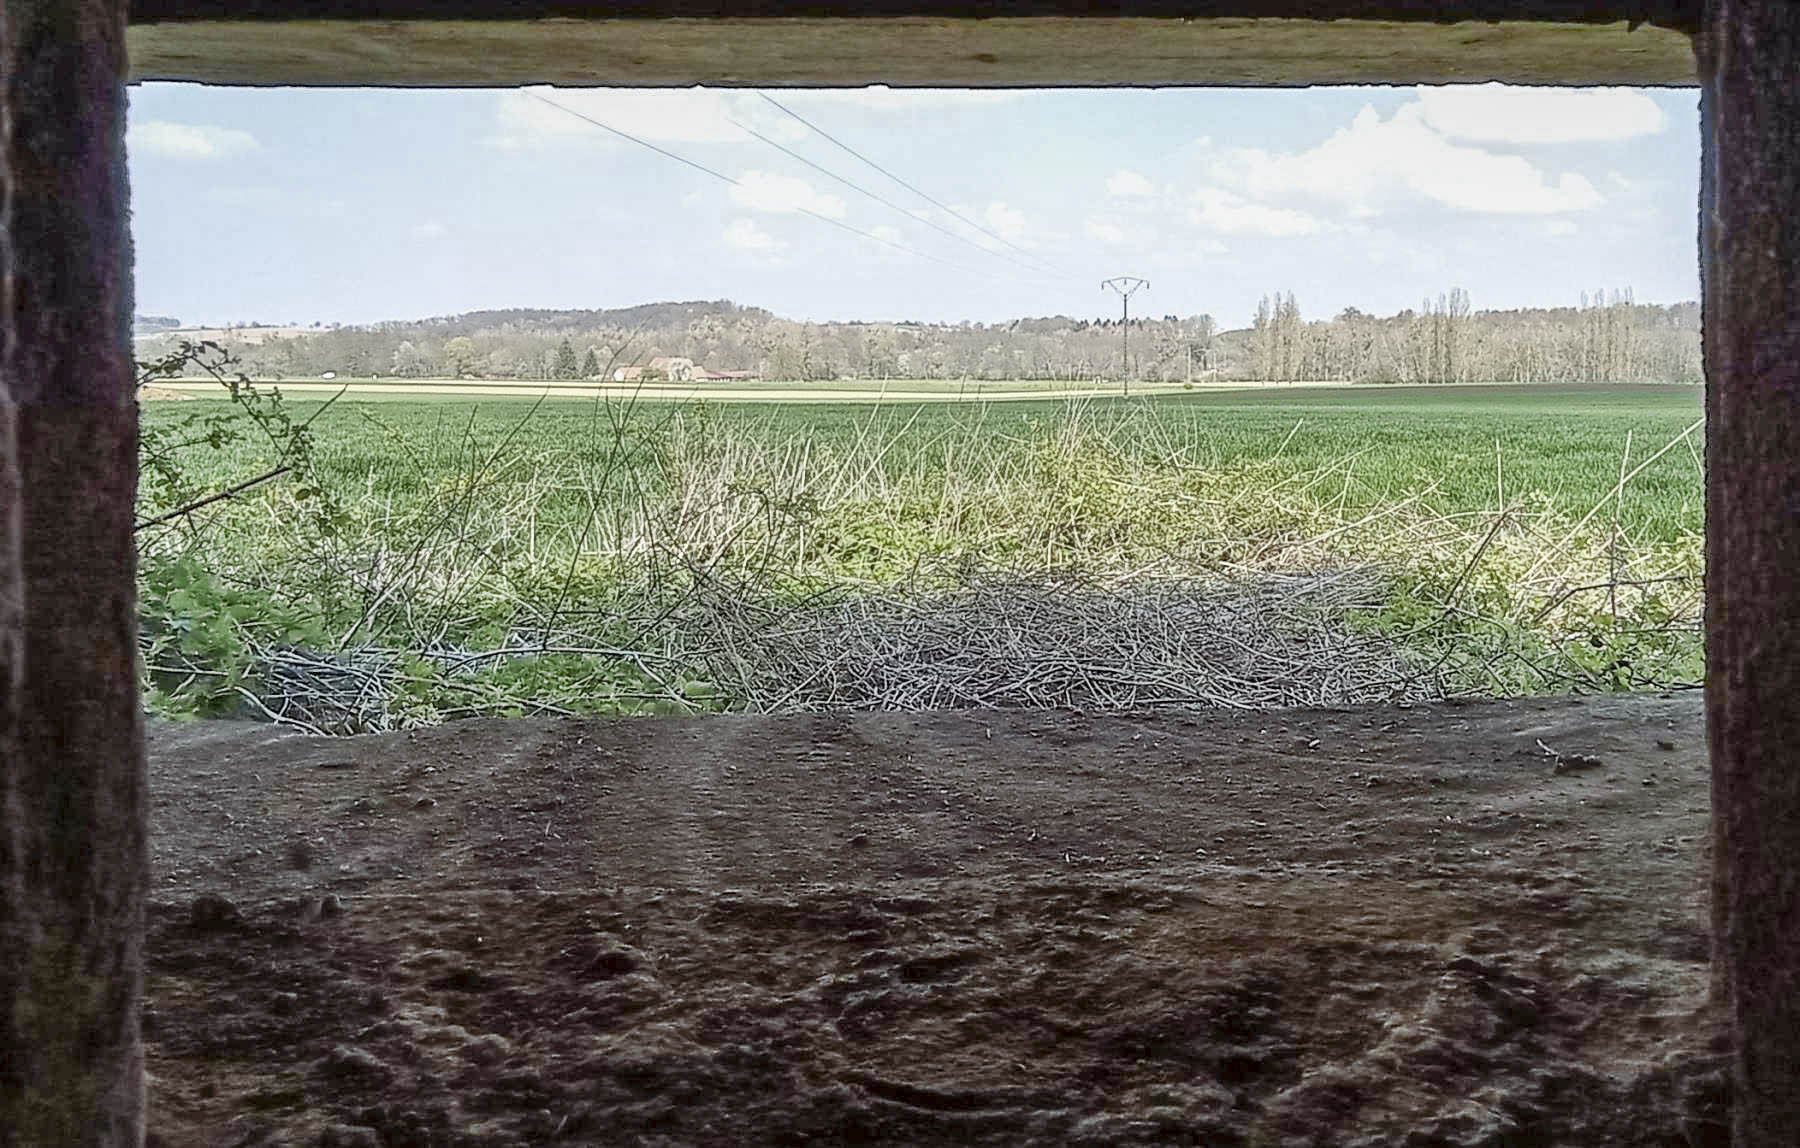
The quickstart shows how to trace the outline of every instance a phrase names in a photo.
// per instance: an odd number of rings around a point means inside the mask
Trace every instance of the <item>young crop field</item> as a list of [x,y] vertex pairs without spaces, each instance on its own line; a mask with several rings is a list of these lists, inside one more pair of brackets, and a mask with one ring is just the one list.
[[1059,401],[866,403],[467,399],[282,404],[277,430],[306,424],[304,435],[228,431],[238,407],[223,400],[143,404],[151,446],[141,513],[147,521],[290,462],[294,470],[141,531],[148,697],[164,713],[262,713],[324,730],[378,729],[477,714],[1043,705],[1118,708],[1190,704],[1261,706],[1420,696],[1662,688],[1697,682],[1703,488],[1699,390],[1689,387],[1278,388]]

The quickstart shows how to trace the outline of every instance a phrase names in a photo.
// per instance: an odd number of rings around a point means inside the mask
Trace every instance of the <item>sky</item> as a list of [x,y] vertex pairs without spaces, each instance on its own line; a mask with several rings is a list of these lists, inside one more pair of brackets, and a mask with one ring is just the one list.
[[514,307],[607,308],[652,301],[726,298],[800,320],[995,321],[1032,315],[1117,316],[1120,302],[1101,280],[1132,275],[1150,282],[1131,302],[1134,314],[1214,315],[1225,328],[1247,325],[1262,295],[1292,290],[1306,318],[1326,318],[1350,306],[1385,316],[1460,286],[1477,309],[1576,305],[1585,291],[1631,289],[1640,303],[1697,298],[1698,94],[1692,90],[1510,88],[1496,85],[1427,88],[972,90],[254,89],[147,83],[132,88],[128,133],[139,312],[190,323],[362,323]]

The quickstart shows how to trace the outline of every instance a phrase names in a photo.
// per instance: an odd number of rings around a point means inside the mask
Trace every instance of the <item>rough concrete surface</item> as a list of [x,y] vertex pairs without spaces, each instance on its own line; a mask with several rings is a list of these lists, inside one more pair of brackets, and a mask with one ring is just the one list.
[[133,300],[125,150],[125,12],[122,0],[8,0],[0,6],[0,1148],[136,1148],[143,1140],[142,1054],[137,1023],[148,849],[141,686],[137,671],[135,500],[139,443],[130,334]]
[[1264,713],[1190,712],[1114,717],[1042,712],[475,722],[410,733],[327,741],[237,722],[151,727],[154,867],[145,1010],[152,1145],[874,1144],[1537,1145],[1721,1145],[1728,1120],[1728,1057],[1707,993],[1707,767],[1699,697],[1684,694]]

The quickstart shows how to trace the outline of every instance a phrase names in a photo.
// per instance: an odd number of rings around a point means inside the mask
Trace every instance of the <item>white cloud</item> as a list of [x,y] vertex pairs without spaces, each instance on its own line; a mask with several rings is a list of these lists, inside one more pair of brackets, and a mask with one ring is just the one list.
[[755,221],[745,218],[739,218],[731,221],[724,230],[723,240],[729,248],[746,253],[774,257],[786,252],[787,244],[762,229]]
[[1603,198],[1588,178],[1578,173],[1563,173],[1552,182],[1521,157],[1495,157],[1491,161],[1475,162],[1418,173],[1412,182],[1416,190],[1444,204],[1471,212],[1491,214],[1552,214],[1588,210],[1603,204]]
[[1145,176],[1130,170],[1120,170],[1106,180],[1106,192],[1108,196],[1118,198],[1144,198],[1153,196],[1156,192],[1153,185]]
[[908,253],[893,245],[904,243],[904,237],[899,228],[884,224],[878,224],[867,229],[872,236],[881,241],[869,240],[859,241],[859,246],[867,253],[866,258],[882,260],[903,260],[909,258]]
[[793,213],[805,210],[834,219],[843,218],[846,206],[838,197],[817,191],[806,180],[752,169],[741,175],[729,193],[732,203],[749,210],[774,213]]
[[1206,230],[1226,234],[1242,234],[1284,237],[1312,234],[1321,230],[1320,220],[1303,211],[1253,202],[1224,188],[1204,187],[1191,194],[1186,215],[1189,222]]
[[1375,215],[1398,201],[1424,199],[1464,211],[1492,214],[1550,214],[1591,209],[1604,201],[1592,183],[1580,173],[1563,173],[1553,178],[1525,158],[1451,142],[1426,122],[1422,103],[1404,105],[1384,121],[1372,107],[1364,106],[1352,123],[1315,148],[1296,153],[1272,153],[1257,149],[1236,149],[1214,164],[1214,176],[1258,201],[1296,197],[1336,203],[1355,217]]
[[1545,234],[1552,237],[1562,237],[1571,236],[1578,233],[1579,229],[1578,225],[1571,220],[1563,219],[1555,219],[1546,224],[1544,230]]
[[415,238],[431,240],[445,237],[448,233],[448,228],[442,223],[431,219],[415,225],[410,229],[410,234]]
[[1082,223],[1082,233],[1107,248],[1150,261],[1147,265],[1165,267],[1178,265],[1195,255],[1212,255],[1224,252],[1227,248],[1215,238],[1182,230],[1178,225],[1183,221],[1183,212],[1159,207],[1153,216],[1140,214],[1130,218],[1103,214],[1090,216]]
[[1128,238],[1125,230],[1114,221],[1098,218],[1089,218],[1084,225],[1085,234],[1110,246],[1123,246]]
[[1666,117],[1655,101],[1642,92],[1624,88],[1563,89],[1492,84],[1419,88],[1418,96],[1425,124],[1446,137],[1470,142],[1527,145],[1616,140],[1659,133],[1666,127]]
[[170,158],[208,160],[259,150],[258,141],[249,132],[211,125],[189,124],[158,120],[131,122],[127,135],[128,150],[141,154],[152,154]]
[[994,201],[987,206],[982,214],[983,221],[988,228],[1010,242],[1019,243],[1025,239],[1030,230],[1027,218],[1022,211],[1012,208],[1000,201]]

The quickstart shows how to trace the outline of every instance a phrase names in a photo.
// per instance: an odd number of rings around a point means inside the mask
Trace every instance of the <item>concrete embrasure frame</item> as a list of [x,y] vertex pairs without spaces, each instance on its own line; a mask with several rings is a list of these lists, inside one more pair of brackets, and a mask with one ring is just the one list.
[[135,0],[5,0],[0,12],[0,736],[0,1148],[142,1143],[143,1069],[138,1027],[148,818],[137,682],[132,527],[137,432],[129,338],[132,306],[124,147],[124,85],[130,78],[301,85],[685,84],[1067,86],[1474,82],[1700,84],[1704,147],[1699,229],[1707,384],[1707,698],[1713,766],[1715,967],[1735,1035],[1734,1142],[1741,1148],[1800,1145],[1800,224],[1800,4],[1792,0],[1031,0],[642,0],[622,6],[524,0]]

